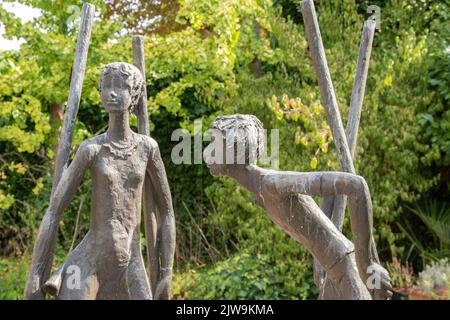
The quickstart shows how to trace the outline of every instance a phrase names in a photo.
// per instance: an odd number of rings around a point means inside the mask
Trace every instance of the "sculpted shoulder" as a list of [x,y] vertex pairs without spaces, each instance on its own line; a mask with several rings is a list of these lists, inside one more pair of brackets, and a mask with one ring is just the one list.
[[90,163],[95,159],[103,143],[104,139],[104,134],[100,134],[102,135],[95,136],[89,139],[84,140],[80,145],[77,152],[80,152],[85,159],[87,161]]
[[148,151],[149,155],[154,153],[155,151],[159,149],[158,143],[152,137],[145,135],[139,134],[139,135],[143,140],[146,147]]

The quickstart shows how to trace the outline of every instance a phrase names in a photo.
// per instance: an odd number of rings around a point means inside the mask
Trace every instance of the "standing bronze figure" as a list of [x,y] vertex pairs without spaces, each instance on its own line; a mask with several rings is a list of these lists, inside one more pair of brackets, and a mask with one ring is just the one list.
[[[130,113],[139,101],[145,84],[141,73],[135,66],[122,62],[117,62],[106,65],[102,74],[99,87],[102,103],[109,115],[109,126],[107,132],[85,141],[81,144],[68,168],[64,172],[50,200],[49,206],[40,226],[33,253],[31,269],[25,291],[25,299],[42,299],[45,292],[54,295],[61,299],[149,299],[153,298],[141,251],[140,237],[142,193],[144,180],[147,175],[150,180],[152,188],[145,188],[145,192],[153,192],[159,214],[158,225],[161,237],[160,242],[160,280],[154,290],[156,299],[169,299],[171,295],[171,286],[173,259],[175,247],[175,223],[170,191],[163,163],[157,143],[150,137],[133,132],[130,127],[129,120]],[[92,196],[90,228],[83,239],[54,274],[50,277],[58,226],[61,214],[74,196],[87,170],[91,171],[92,181]]]

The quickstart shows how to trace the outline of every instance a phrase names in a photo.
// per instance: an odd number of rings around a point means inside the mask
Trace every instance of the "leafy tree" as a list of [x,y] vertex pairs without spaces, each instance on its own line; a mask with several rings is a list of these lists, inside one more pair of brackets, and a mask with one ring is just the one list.
[[176,30],[183,29],[182,25],[176,24],[175,18],[176,19],[179,6],[178,1],[170,0],[152,0],[148,1],[122,0],[105,0],[106,7],[106,11],[104,15],[104,19],[119,19],[124,28],[127,33],[140,34],[148,34],[157,33],[160,35],[164,35]]

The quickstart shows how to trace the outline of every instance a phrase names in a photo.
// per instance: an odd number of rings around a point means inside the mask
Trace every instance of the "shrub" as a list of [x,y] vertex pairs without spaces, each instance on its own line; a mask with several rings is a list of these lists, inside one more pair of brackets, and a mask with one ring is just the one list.
[[433,298],[448,299],[450,298],[450,266],[447,257],[437,262],[433,262],[429,265],[427,265],[423,271],[419,273],[419,277],[416,289],[420,290],[423,293]]
[[176,275],[174,279],[174,297],[180,299],[299,299],[314,298],[316,291],[312,282],[311,269],[304,265],[301,270],[298,265],[287,266],[283,263],[273,262],[270,256],[262,254],[250,254],[242,252],[220,262],[206,270],[199,269]]
[[0,258],[0,300],[18,300],[23,298],[23,292],[27,275],[29,260],[26,256],[20,259],[16,258],[15,259],[9,258],[11,259]]

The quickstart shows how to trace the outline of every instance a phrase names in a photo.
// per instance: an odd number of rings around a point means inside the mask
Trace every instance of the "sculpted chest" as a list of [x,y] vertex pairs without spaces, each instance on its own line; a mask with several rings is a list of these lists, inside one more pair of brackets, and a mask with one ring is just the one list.
[[115,186],[125,191],[130,189],[134,190],[140,186],[141,186],[144,180],[148,159],[148,152],[146,152],[142,146],[138,146],[133,150],[132,150],[125,156],[115,154],[109,145],[105,145],[101,147],[98,155],[91,168],[94,179],[105,187],[111,187]]

